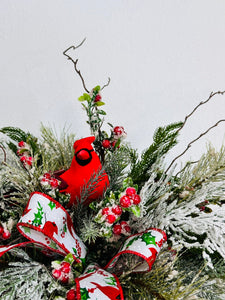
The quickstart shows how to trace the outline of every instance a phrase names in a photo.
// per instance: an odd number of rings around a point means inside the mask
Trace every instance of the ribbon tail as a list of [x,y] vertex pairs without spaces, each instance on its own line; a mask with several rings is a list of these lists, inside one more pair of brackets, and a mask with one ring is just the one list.
[[0,257],[2,256],[7,252],[14,248],[19,247],[25,247],[29,244],[32,244],[32,242],[28,242],[30,241],[26,242],[25,242],[12,245],[4,246],[0,246]]

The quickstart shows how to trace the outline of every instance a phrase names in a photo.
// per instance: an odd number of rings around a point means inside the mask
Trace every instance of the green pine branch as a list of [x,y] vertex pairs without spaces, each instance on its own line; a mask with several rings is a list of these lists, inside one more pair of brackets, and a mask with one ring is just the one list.
[[151,167],[156,161],[159,158],[164,156],[171,149],[177,144],[177,137],[180,129],[183,124],[182,122],[173,123],[168,125],[164,127],[159,127],[155,132],[153,138],[153,142],[142,154],[140,159],[133,163],[129,176],[133,178],[133,182],[141,186],[147,181],[150,176],[149,172],[148,172]]

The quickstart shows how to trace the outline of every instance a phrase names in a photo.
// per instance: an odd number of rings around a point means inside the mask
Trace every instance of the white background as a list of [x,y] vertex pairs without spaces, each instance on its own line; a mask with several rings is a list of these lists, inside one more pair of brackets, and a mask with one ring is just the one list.
[[[94,0],[0,0],[0,126],[17,126],[38,136],[41,121],[46,125],[55,125],[59,133],[66,123],[79,138],[89,135],[89,128],[85,123],[86,117],[77,98],[84,92],[80,79],[74,72],[72,63],[66,60],[62,53],[69,46],[78,44],[86,37],[86,43],[72,54],[79,59],[79,66],[89,89],[98,84],[103,85],[111,78],[110,86],[105,89],[102,95],[106,104],[107,120],[116,125],[123,125],[128,134],[127,141],[140,152],[150,145],[154,131],[159,126],[163,126],[173,122],[183,120],[200,101],[206,100],[212,91],[225,90],[225,1],[193,0],[164,0]],[[213,98],[211,102],[204,106],[189,120],[179,137],[180,142],[169,156],[172,158],[182,152],[188,143],[220,119],[225,119],[225,95]],[[225,121],[190,148],[183,160],[196,159],[204,152],[207,141],[211,141],[218,149],[223,144]]]

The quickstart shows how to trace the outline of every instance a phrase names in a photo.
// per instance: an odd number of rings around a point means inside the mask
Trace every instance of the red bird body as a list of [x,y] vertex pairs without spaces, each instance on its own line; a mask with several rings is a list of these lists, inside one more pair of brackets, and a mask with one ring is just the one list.
[[70,168],[58,177],[62,182],[60,192],[70,194],[70,200],[68,206],[76,205],[81,198],[82,191],[86,188],[90,188],[90,193],[85,199],[84,204],[87,205],[91,202],[101,197],[109,184],[108,175],[104,172],[100,175],[97,174],[101,171],[102,166],[99,158],[97,154],[94,150],[91,144],[95,141],[95,137],[88,137],[76,141],[74,144],[74,149],[75,151]]

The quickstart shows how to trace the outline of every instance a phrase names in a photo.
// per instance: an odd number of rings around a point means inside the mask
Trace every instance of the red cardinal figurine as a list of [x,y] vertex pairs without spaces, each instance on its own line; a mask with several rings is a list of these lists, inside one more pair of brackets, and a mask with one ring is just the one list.
[[[77,140],[74,144],[74,149],[75,151],[70,168],[62,174],[57,176],[62,183],[59,185],[60,192],[70,194],[70,200],[68,206],[76,205],[81,198],[81,194],[84,188],[90,188],[90,193],[85,200],[83,204],[87,205],[93,201],[101,197],[109,184],[108,175],[104,171],[100,176],[98,174],[102,167],[100,160],[97,154],[94,150],[91,144],[94,142],[95,138],[94,136]],[[95,181],[95,179],[97,173],[97,177]]]

